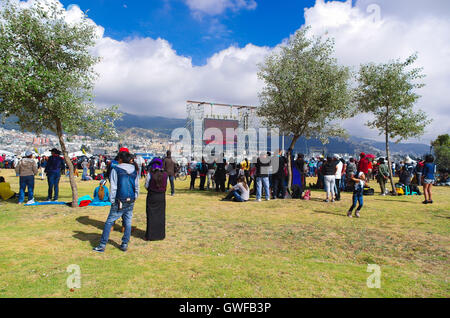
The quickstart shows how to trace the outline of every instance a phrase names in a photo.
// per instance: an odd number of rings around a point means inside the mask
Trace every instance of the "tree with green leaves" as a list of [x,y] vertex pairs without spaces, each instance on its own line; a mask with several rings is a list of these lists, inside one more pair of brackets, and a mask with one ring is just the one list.
[[[323,40],[319,37],[308,37],[309,28],[302,28],[293,35],[285,45],[266,58],[264,63],[259,66],[260,70],[257,76],[265,82],[265,86],[259,96],[261,106],[258,110],[258,115],[262,118],[265,125],[278,128],[283,135],[292,135],[292,141],[289,148],[293,150],[297,141],[301,136],[319,138],[325,143],[328,137],[345,135],[345,131],[338,124],[340,120],[350,117],[354,114],[351,103],[351,91],[348,87],[352,72],[346,67],[340,66],[334,57],[334,41],[330,39]],[[288,151],[288,161],[290,174],[289,181],[289,188],[292,184],[292,153]]]
[[[359,84],[355,95],[355,99],[360,111],[372,114],[374,119],[366,123],[368,127],[379,130],[380,134],[385,136],[386,148],[386,154],[390,171],[392,171],[392,164],[389,145],[391,139],[395,139],[396,143],[412,138],[423,135],[426,127],[431,121],[427,119],[427,115],[422,111],[415,111],[414,106],[421,96],[417,94],[416,90],[426,86],[422,83],[416,82],[424,77],[421,68],[411,68],[417,59],[417,54],[411,56],[404,62],[397,60],[382,64],[369,63],[361,66],[357,79]],[[392,189],[394,194],[396,194],[392,173],[390,179]]]
[[73,207],[77,205],[78,196],[74,173],[74,168],[69,157],[65,139],[71,135],[82,134],[109,139],[117,137],[113,122],[120,117],[116,106],[99,111],[93,103],[92,93],[96,76],[93,67],[100,59],[91,55],[89,49],[95,45],[97,35],[95,27],[85,16],[75,23],[68,23],[63,9],[54,2],[35,2],[28,8],[19,3],[7,1],[0,10],[0,116],[4,119],[10,116],[16,116],[21,129],[39,134],[48,129],[57,135],[66,163],[69,167]]
[[450,169],[450,137],[449,133],[444,135],[440,135],[436,140],[432,142],[432,146],[434,150],[434,153],[436,157],[436,163],[438,167],[439,170],[446,170]]

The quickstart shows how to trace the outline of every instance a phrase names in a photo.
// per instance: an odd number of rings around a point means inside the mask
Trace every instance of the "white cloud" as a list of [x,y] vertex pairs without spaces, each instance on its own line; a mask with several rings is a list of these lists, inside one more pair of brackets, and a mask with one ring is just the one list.
[[95,50],[96,54],[103,57],[103,61],[98,65],[96,70],[101,76],[96,87],[97,99],[101,105],[121,104],[123,110],[137,114],[185,117],[185,102],[189,99],[196,99],[208,101],[223,101],[229,103],[247,103],[254,104],[257,100],[258,89],[261,85],[256,78],[257,63],[263,60],[269,49],[248,45],[242,49],[233,47],[216,54],[210,58],[205,66],[197,67],[192,65],[191,59],[177,55],[168,42],[162,39],[138,38],[124,42],[119,42],[105,37],[99,43]]
[[[361,0],[357,2],[355,7],[351,7],[351,2],[324,2],[319,0],[314,7],[305,10],[306,25],[311,26],[313,33],[317,35],[326,34],[336,39],[336,54],[340,62],[347,65],[356,67],[362,63],[373,62],[379,63],[398,58],[404,59],[415,52],[420,55],[416,66],[424,68],[426,87],[418,92],[423,96],[418,105],[419,108],[427,112],[434,121],[428,128],[423,140],[427,141],[434,138],[437,133],[448,133],[450,129],[450,99],[446,93],[450,87],[450,30],[450,10],[444,12],[438,10],[449,6],[448,1],[422,1],[400,0],[395,1],[383,0],[373,1]],[[368,116],[362,116],[356,120],[348,121],[345,125],[354,136],[359,132],[366,136],[376,137],[377,133],[357,124],[358,120]],[[380,11],[372,10],[368,13],[366,8],[374,4],[378,5]]]
[[[242,48],[232,47],[212,55],[204,66],[194,66],[190,57],[180,56],[165,39],[135,38],[119,41],[103,36],[103,27],[97,26],[100,39],[93,52],[104,58],[96,69],[100,76],[95,90],[97,104],[102,107],[120,103],[122,110],[136,114],[170,116],[181,118],[186,116],[185,101],[191,99],[218,102],[257,105],[259,92],[263,84],[257,79],[257,66],[272,49],[249,44]],[[450,10],[439,10],[440,6],[448,7],[447,1],[375,0],[359,0],[353,8],[350,4],[336,1],[326,2],[319,0],[315,6],[304,10],[306,23],[316,35],[327,33],[336,39],[336,53],[340,62],[354,67],[367,62],[384,62],[390,59],[403,58],[417,51],[419,55],[418,65],[424,68],[426,87],[419,91],[423,96],[418,107],[426,111],[434,120],[423,140],[428,141],[435,138],[436,134],[449,133],[450,112],[448,92],[450,87]],[[376,137],[377,133],[365,127],[365,115],[344,123],[351,134],[366,137]],[[208,4],[215,1],[196,1],[198,8],[213,14],[218,9],[208,9]],[[68,19],[74,19],[82,13],[76,5],[68,9]],[[367,12],[367,5],[375,3],[379,5],[380,20],[376,11]],[[251,3],[247,1],[218,1],[225,8],[224,2],[233,3],[239,8],[239,3]]]
[[196,17],[204,14],[209,15],[219,15],[223,13],[227,10],[231,10],[235,12],[241,10],[252,10],[256,8],[257,4],[255,0],[183,0]]

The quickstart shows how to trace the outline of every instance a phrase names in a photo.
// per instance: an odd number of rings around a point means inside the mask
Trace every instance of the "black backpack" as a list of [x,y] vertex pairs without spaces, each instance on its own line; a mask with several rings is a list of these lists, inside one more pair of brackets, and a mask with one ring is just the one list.
[[292,198],[295,199],[301,199],[302,197],[301,189],[299,185],[293,185],[292,188]]

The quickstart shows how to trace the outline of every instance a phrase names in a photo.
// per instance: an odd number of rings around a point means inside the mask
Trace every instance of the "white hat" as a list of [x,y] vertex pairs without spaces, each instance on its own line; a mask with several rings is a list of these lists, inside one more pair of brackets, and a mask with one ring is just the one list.
[[412,160],[408,155],[405,159],[405,163],[407,164],[411,164],[412,162]]

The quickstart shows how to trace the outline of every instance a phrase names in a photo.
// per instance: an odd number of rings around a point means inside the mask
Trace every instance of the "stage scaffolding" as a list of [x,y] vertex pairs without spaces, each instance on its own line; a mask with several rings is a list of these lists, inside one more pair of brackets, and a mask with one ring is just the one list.
[[[242,129],[245,135],[248,132],[249,128],[256,128],[260,127],[260,121],[257,116],[257,106],[249,106],[193,101],[187,101],[186,106],[188,117],[186,127],[190,132],[193,139],[191,140],[203,140],[203,136],[205,119],[222,120],[224,121],[231,120],[239,122],[238,128]],[[239,156],[245,156],[251,153],[256,153],[257,149],[257,145],[246,142],[245,150],[245,154],[236,154]],[[200,157],[205,143],[201,143],[193,143],[193,151],[195,156]]]

